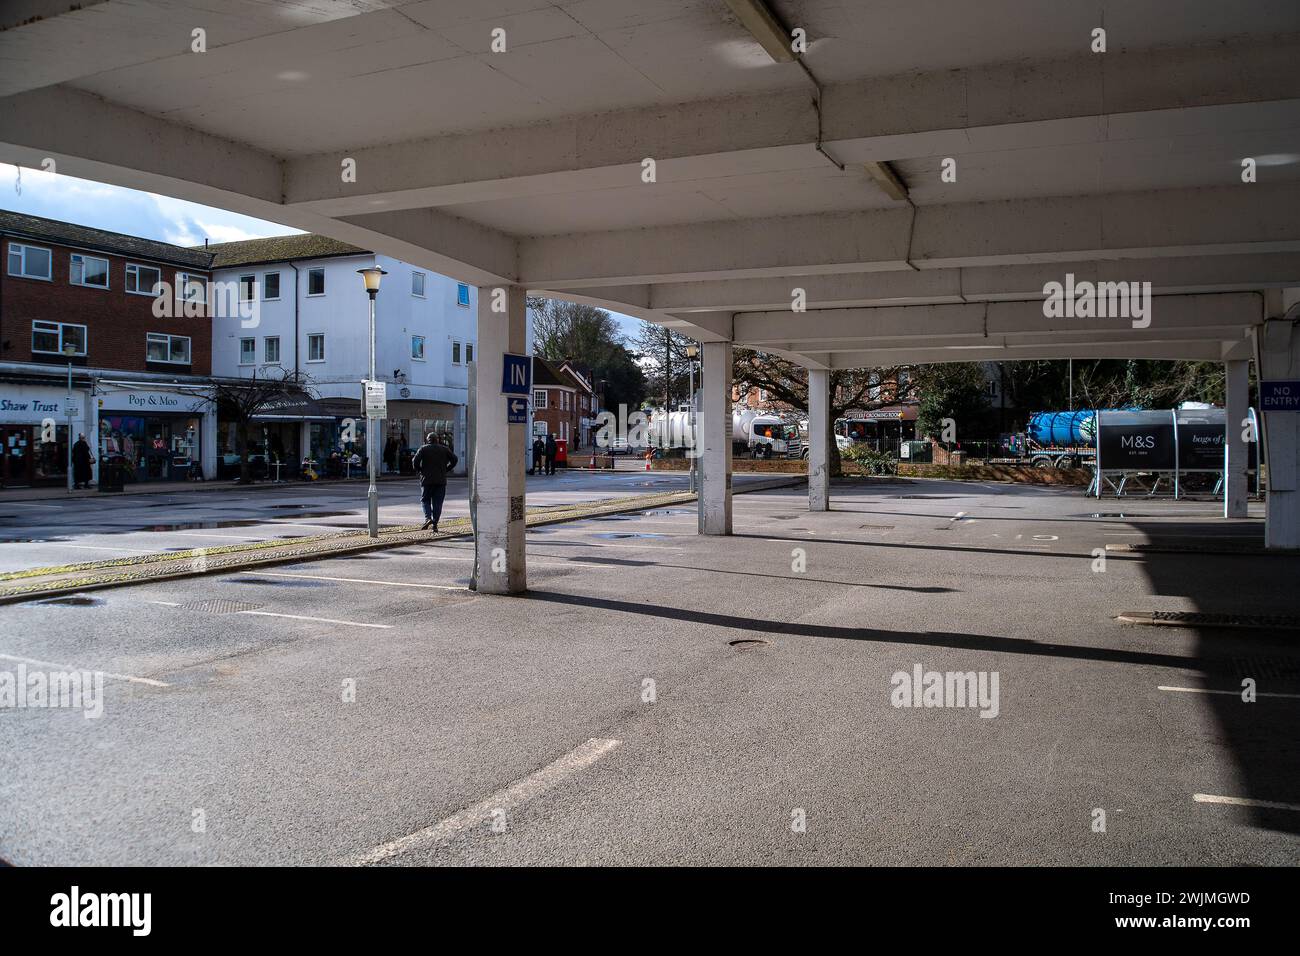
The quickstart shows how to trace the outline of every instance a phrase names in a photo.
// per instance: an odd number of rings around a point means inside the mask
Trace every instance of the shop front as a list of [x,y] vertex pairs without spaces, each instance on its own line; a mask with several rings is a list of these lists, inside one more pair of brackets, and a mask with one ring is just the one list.
[[[251,417],[246,430],[252,478],[270,477],[274,480],[291,480],[301,476],[304,463],[312,464],[321,462],[311,450],[311,436],[321,430],[332,431],[336,417],[307,394],[298,392],[268,401]],[[234,478],[239,476],[241,468],[241,447],[237,424],[219,418],[218,429],[218,477]]]
[[[411,474],[411,458],[430,432],[440,435],[449,443],[460,460],[456,471],[463,474],[465,466],[465,410],[463,406],[431,401],[391,399],[387,402],[388,418],[374,425],[378,431],[379,470],[381,474]],[[321,407],[333,413],[332,421],[311,422],[309,443],[311,459],[324,464],[336,459],[347,460],[354,454],[365,457],[367,420],[361,415],[359,397],[355,399],[333,398],[320,400]]]
[[[85,383],[81,383],[82,390],[74,390],[70,403],[66,387],[0,382],[0,487],[64,486],[67,482],[69,441],[75,442],[77,435],[85,433],[86,396]],[[71,424],[68,414],[70,408],[72,412]]]
[[913,404],[903,405],[893,405],[871,410],[851,410],[837,422],[836,431],[853,442],[862,442],[879,452],[897,453],[902,442],[915,439],[915,424],[918,414],[919,407]]
[[124,482],[176,481],[215,476],[215,410],[204,389],[177,387],[171,389],[128,383],[109,383],[101,380],[97,386],[99,465],[116,464]]

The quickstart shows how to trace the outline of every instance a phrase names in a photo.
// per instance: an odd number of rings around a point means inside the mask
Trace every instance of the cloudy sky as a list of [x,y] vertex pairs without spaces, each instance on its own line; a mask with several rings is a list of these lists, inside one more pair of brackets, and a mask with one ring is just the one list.
[[[204,241],[221,242],[298,233],[296,229],[198,204],[140,191],[4,164],[0,164],[0,208],[184,246],[202,245]],[[625,334],[631,336],[637,333],[640,323],[635,318],[613,313]]]

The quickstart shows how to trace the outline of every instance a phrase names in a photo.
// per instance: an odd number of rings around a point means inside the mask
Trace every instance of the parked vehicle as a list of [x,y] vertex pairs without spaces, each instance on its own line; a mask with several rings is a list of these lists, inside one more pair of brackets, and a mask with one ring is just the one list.
[[1024,432],[1003,436],[1002,446],[1008,461],[1029,465],[1042,469],[1066,469],[1091,466],[1096,456],[1096,412],[1092,410],[1035,412],[1030,416]]
[[733,413],[733,450],[735,454],[748,455],[756,459],[779,458],[802,458],[804,451],[804,445],[798,425],[787,423],[777,416],[748,409],[735,409]]

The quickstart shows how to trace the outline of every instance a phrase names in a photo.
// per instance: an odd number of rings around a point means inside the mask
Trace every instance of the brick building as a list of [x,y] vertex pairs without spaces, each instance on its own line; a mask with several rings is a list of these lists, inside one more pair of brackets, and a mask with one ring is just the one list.
[[596,411],[593,384],[590,373],[568,362],[555,363],[534,355],[533,362],[533,394],[532,411],[534,435],[553,434],[558,442],[565,442],[569,451],[590,446]]
[[[205,382],[211,371],[212,328],[207,309],[210,253],[44,218],[0,211],[0,240],[5,262],[0,277],[0,481],[7,485],[54,484],[65,482],[69,441],[84,433],[98,461],[113,460],[129,468],[132,478],[157,480],[188,475],[195,461],[210,469],[215,459],[215,415],[206,399]],[[154,310],[159,284],[175,293],[167,308]]]

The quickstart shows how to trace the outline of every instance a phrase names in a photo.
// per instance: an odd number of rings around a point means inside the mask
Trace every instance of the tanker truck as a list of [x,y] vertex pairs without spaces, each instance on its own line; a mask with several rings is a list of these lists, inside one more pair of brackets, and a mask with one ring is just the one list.
[[1096,414],[1094,410],[1035,412],[1030,416],[1024,432],[1011,436],[1005,445],[1018,461],[1025,462],[1034,467],[1064,469],[1090,466],[1096,455]]
[[[777,416],[748,409],[734,409],[732,417],[733,454],[760,459],[776,457],[800,458],[804,447],[797,425],[787,423]],[[667,413],[656,409],[651,415],[646,434],[651,447],[667,449],[691,447],[691,438],[690,413],[686,409]]]

